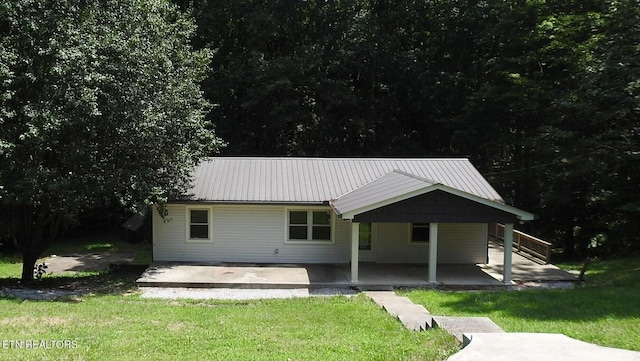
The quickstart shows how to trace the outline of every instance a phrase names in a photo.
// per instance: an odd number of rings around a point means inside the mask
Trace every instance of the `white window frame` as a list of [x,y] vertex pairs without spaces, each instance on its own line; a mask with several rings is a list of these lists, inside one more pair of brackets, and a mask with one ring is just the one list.
[[[185,220],[186,226],[185,233],[186,231],[185,238],[186,242],[191,243],[209,243],[213,242],[213,234],[212,236],[213,228],[213,207],[209,206],[186,206],[185,211],[186,209]],[[208,238],[191,238],[191,211],[194,210],[207,211],[208,219]]]
[[429,226],[426,228],[430,228],[430,222],[417,222],[413,223],[409,223],[408,226],[408,244],[412,245],[423,246],[430,244],[430,240],[425,242],[426,241],[413,241],[413,228],[414,224],[418,223],[419,224],[426,224]]
[[[331,208],[321,207],[307,207],[302,206],[298,207],[285,207],[284,216],[285,219],[284,224],[285,229],[284,234],[285,236],[284,243],[289,244],[325,245],[335,244],[335,214]],[[315,211],[328,212],[330,215],[330,240],[317,240],[309,239],[312,235],[312,228],[313,212]],[[292,211],[307,211],[307,240],[290,239],[289,234],[290,226],[289,219],[290,221],[289,212]]]

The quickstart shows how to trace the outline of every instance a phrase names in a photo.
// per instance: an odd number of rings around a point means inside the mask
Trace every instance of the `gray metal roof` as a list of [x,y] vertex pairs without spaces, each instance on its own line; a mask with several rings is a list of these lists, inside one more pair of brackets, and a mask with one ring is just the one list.
[[[404,172],[395,170],[363,186],[330,201],[330,204],[336,213],[343,219],[352,219],[357,215],[393,204],[411,198],[435,191],[443,191],[460,198],[464,198],[514,215],[520,220],[533,220],[535,216],[531,213],[507,205],[501,202],[489,199],[445,185],[439,182],[423,178]],[[441,217],[443,209],[439,209],[438,212]],[[482,211],[483,215],[487,215],[487,211]]]
[[407,194],[424,189],[430,185],[436,184],[436,182],[425,180],[397,170],[393,171],[363,186],[341,196],[336,199],[331,200],[330,204],[335,209],[338,214],[343,214],[364,207],[386,202],[391,199]]
[[[216,157],[204,162],[198,166],[194,174],[194,187],[187,192],[190,199],[200,201],[252,203],[325,203],[377,180],[391,173],[406,173],[403,178],[407,188],[427,183],[437,183],[496,202],[503,202],[502,198],[467,159],[457,158],[434,159],[424,158],[420,159],[322,158],[280,158],[258,157]],[[396,180],[392,175],[377,181],[384,188],[375,191],[384,192],[385,187]],[[412,175],[419,183],[412,181],[405,175]]]

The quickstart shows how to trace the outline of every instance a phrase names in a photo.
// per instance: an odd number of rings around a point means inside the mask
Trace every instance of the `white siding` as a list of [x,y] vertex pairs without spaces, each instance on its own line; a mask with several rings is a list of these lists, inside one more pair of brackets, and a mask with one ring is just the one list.
[[[335,232],[335,244],[294,244],[285,242],[286,215],[284,206],[262,205],[211,205],[213,225],[212,242],[186,242],[186,205],[167,205],[169,214],[164,222],[155,210],[153,216],[153,252],[155,261],[281,263],[348,263],[350,259],[350,223],[336,218],[334,222]],[[455,224],[439,223],[438,263],[485,263],[487,255],[487,224]],[[428,259],[428,244],[412,244],[408,243],[409,227],[407,223],[382,223],[376,225],[374,239],[374,257],[376,262],[385,263],[426,263]]]
[[155,209],[153,212],[153,253],[154,261],[206,261],[213,253],[212,242],[186,242],[187,235],[186,230],[186,207],[183,205],[167,205],[168,215],[164,221]]
[[200,243],[186,242],[186,220],[185,205],[168,205],[168,221],[164,223],[158,214],[153,212],[154,261],[219,262],[287,263],[341,263],[348,262],[350,258],[350,230],[349,223],[338,219],[335,220],[335,244],[299,244],[285,243],[286,215],[284,206],[252,205],[217,205],[211,206],[213,213],[213,240],[208,243]]
[[[486,262],[487,252],[487,224],[479,224],[439,223],[438,232],[438,263],[473,264]],[[377,226],[376,261],[382,263],[427,263],[429,253],[428,244],[409,244],[409,225],[404,223],[384,223]]]
[[439,223],[438,260],[439,263],[471,264],[482,263],[486,263],[487,259],[488,245],[488,225],[475,223],[462,224],[456,223]]
[[426,263],[428,259],[428,244],[409,244],[409,226],[405,223],[379,223],[377,229],[377,241],[375,253],[376,255],[376,262],[383,263]]

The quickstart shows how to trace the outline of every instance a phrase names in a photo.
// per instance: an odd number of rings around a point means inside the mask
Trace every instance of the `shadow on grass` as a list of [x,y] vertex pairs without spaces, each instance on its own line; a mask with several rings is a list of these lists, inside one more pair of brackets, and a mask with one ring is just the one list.
[[506,292],[475,292],[460,294],[455,298],[441,303],[441,307],[452,309],[465,314],[484,316],[496,313],[532,320],[551,321],[555,320],[574,321],[586,321],[602,319],[613,317],[620,318],[640,317],[640,310],[637,306],[640,302],[640,293],[638,289],[610,288],[603,289],[591,288],[569,290],[534,290]]
[[102,272],[70,274],[51,277],[46,276],[29,284],[23,284],[19,278],[0,278],[0,289],[4,289],[0,294],[0,299],[11,299],[21,303],[26,299],[32,301],[55,302],[80,302],[82,296],[120,295],[132,292],[137,290],[136,280],[141,274],[146,266],[137,265],[117,268],[113,270]]
[[594,262],[585,277],[588,282],[573,289],[531,289],[522,291],[443,293],[438,294],[421,291],[407,292],[412,299],[422,304],[432,312],[444,312],[450,315],[470,315],[474,316],[501,315],[532,320],[547,321],[590,321],[611,318],[640,318],[640,260],[640,256],[620,259]]

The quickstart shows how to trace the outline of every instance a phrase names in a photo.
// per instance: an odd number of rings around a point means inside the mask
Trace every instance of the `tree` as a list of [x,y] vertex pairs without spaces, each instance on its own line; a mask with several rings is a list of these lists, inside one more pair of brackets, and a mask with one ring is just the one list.
[[15,242],[23,254],[22,281],[31,281],[34,263],[55,237],[60,225],[84,210],[106,202],[118,202],[134,209],[164,202],[183,193],[189,185],[189,174],[199,160],[217,150],[223,144],[215,135],[212,125],[204,120],[209,107],[198,85],[205,76],[210,54],[206,49],[194,51],[188,41],[196,29],[193,21],[167,1],[125,0],[18,0],[0,2],[0,206],[8,216]]
[[568,68],[572,81],[566,84],[563,94],[554,104],[556,117],[548,121],[546,134],[556,137],[555,146],[563,157],[551,169],[548,188],[541,195],[541,208],[546,216],[545,224],[556,226],[560,242],[567,253],[583,256],[589,254],[608,255],[640,250],[640,244],[637,240],[638,224],[636,220],[640,211],[640,195],[638,191],[640,168],[639,158],[640,140],[640,81],[640,52],[637,45],[640,40],[640,9],[637,0],[621,0],[603,3],[596,1],[583,2],[577,1],[564,9],[558,9],[544,21],[544,31],[555,39],[545,50],[557,61],[572,59]]
[[218,119],[218,133],[230,142],[226,154],[341,156],[467,156],[487,176],[509,203],[540,215],[539,221],[523,226],[579,257],[589,252],[612,253],[637,249],[639,198],[639,66],[640,7],[637,0],[488,1],[478,0],[401,0],[279,1],[173,0],[193,9],[199,26],[194,43],[217,49],[212,60],[212,74],[203,84],[207,98],[218,105],[209,116]]

